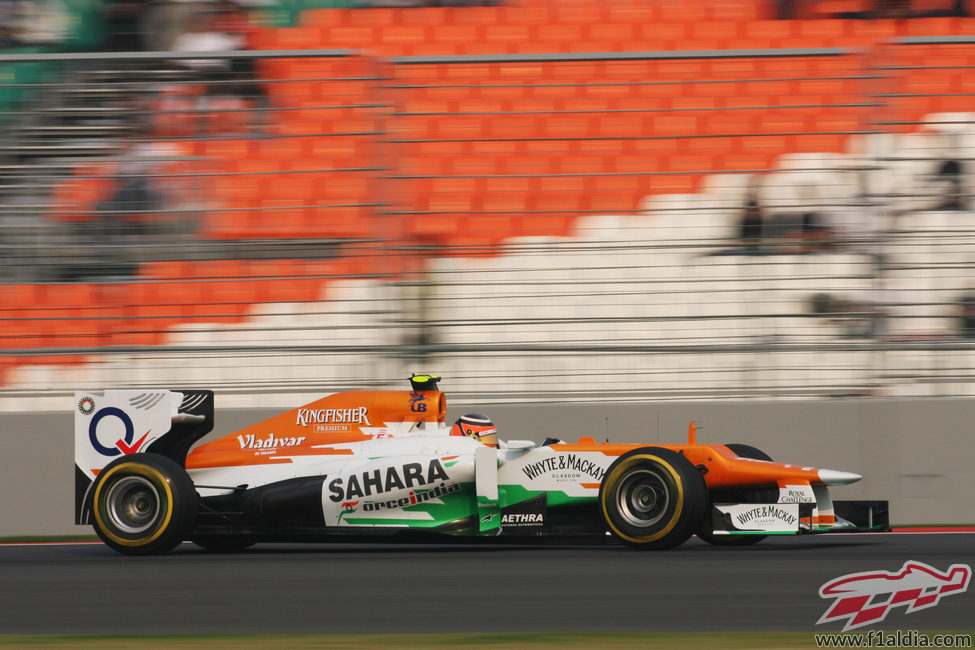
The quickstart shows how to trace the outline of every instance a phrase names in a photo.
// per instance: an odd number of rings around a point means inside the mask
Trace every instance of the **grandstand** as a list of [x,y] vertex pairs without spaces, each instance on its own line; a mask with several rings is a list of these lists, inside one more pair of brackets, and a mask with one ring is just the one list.
[[[293,25],[258,29],[252,54],[271,109],[263,112],[245,98],[205,93],[199,81],[172,67],[173,55],[8,55],[5,66],[58,62],[60,74],[34,84],[43,99],[12,115],[5,156],[0,379],[7,408],[55,404],[36,396],[104,385],[203,385],[219,389],[227,403],[294,402],[293,393],[388,385],[412,369],[434,369],[449,378],[453,399],[663,399],[971,395],[975,358],[957,331],[958,300],[969,288],[974,218],[968,209],[941,209],[948,188],[934,172],[945,160],[967,160],[974,112],[970,95],[975,19],[951,16],[864,19],[828,17],[870,10],[858,2],[800,2],[798,19],[780,21],[771,2],[527,0],[492,6],[307,9]],[[786,229],[758,255],[740,254],[739,223],[748,187],[758,182],[765,212],[788,224],[811,210],[841,215],[851,232],[829,249],[815,250]],[[150,177],[163,182],[167,201],[144,210],[119,210],[111,198],[119,180]],[[842,298],[848,309],[815,314],[810,306],[817,293]],[[945,8],[933,1],[917,10],[935,14]],[[148,161],[135,155],[148,143],[154,147]]]

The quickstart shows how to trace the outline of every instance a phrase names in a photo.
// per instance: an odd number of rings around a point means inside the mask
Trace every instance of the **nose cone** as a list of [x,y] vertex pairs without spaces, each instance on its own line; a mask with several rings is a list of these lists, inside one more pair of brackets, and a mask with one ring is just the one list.
[[820,480],[827,485],[845,485],[854,483],[861,480],[862,476],[855,473],[825,469],[820,469],[818,473]]

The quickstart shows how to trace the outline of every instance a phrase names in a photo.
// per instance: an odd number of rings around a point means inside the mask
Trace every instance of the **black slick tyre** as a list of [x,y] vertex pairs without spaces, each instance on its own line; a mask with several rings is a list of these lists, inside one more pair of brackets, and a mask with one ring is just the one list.
[[707,492],[704,480],[695,467],[682,455],[669,449],[654,447],[645,447],[633,450],[621,456],[608,468],[600,486],[599,501],[605,522],[612,534],[622,542],[634,548],[644,550],[659,550],[672,548],[681,544],[701,527],[707,509]]
[[772,462],[772,458],[765,452],[755,447],[741,443],[728,443],[725,446],[742,458],[767,461]]
[[[709,512],[702,527],[697,532],[697,536],[702,540],[710,544],[718,546],[747,546],[756,544],[766,539],[767,535],[752,535],[742,534],[718,535],[714,534],[710,517],[710,506]],[[741,458],[768,461],[773,461],[770,456],[758,448],[742,443],[728,443],[724,445]]]
[[165,553],[181,542],[190,532],[195,522],[198,498],[192,482],[185,469],[173,460],[157,454],[140,453],[128,455],[111,462],[100,471],[91,491],[91,508],[94,530],[106,545],[125,555],[143,555]]

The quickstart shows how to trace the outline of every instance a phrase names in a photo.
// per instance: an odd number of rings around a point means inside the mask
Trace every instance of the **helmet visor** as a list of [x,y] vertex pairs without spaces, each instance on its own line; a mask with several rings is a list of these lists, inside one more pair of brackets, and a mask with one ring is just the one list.
[[476,431],[471,435],[478,441],[488,446],[494,447],[498,447],[498,438],[497,429],[493,427],[482,430],[484,431]]

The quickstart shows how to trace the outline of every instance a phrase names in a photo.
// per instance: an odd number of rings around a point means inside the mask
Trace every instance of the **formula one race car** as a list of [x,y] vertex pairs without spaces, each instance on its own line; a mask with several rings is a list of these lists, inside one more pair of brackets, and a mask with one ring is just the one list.
[[464,416],[450,429],[445,420],[445,395],[437,389],[438,376],[412,376],[410,391],[339,392],[191,449],[214,425],[212,391],[116,390],[77,393],[75,404],[76,524],[91,524],[105,544],[124,554],[163,553],[186,539],[214,551],[240,550],[260,541],[286,542],[487,538],[493,541],[589,542],[615,539],[638,549],[671,549],[695,534],[713,544],[749,544],[771,535],[835,531],[888,529],[887,501],[833,502],[828,487],[858,482],[858,474],[775,462],[749,445],[697,445],[693,422],[685,445],[598,444],[590,437],[571,444],[555,440],[497,442],[496,430],[485,415]]

